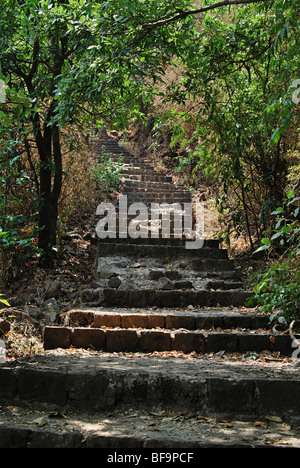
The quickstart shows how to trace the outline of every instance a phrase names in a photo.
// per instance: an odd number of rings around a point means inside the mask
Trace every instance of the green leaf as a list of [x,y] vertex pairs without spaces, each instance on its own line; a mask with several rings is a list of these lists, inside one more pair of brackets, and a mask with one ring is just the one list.
[[254,254],[261,251],[268,249],[270,246],[271,245],[264,245],[260,247],[253,252],[253,254]]
[[271,240],[274,240],[279,237],[283,234],[283,231],[279,231],[281,232],[278,232],[271,237]]

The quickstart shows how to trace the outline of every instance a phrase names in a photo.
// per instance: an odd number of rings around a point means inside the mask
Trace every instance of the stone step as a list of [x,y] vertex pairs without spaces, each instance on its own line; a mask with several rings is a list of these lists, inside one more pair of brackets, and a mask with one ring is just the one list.
[[252,295],[250,292],[238,290],[215,291],[203,290],[194,290],[172,289],[168,290],[146,289],[120,289],[104,287],[97,289],[86,289],[81,292],[81,299],[83,304],[106,307],[128,307],[143,308],[147,307],[170,308],[179,308],[192,306],[197,307],[226,307],[230,306],[239,307],[245,306],[248,300]]
[[159,184],[155,185],[151,184],[146,187],[142,187],[139,183],[137,186],[127,186],[127,184],[126,184],[123,191],[123,194],[142,193],[151,193],[159,195],[160,194],[165,195],[169,195],[171,194],[183,196],[184,195],[190,195],[189,191],[180,189],[175,189],[174,186],[169,186],[165,187],[159,186]]
[[142,182],[152,181],[155,182],[172,182],[172,177],[170,176],[159,175],[143,174],[135,174],[131,173],[125,174],[121,173],[120,175],[120,179],[123,180],[139,180]]
[[[128,463],[132,466],[145,466],[149,463],[190,463],[200,465],[203,455],[200,449],[207,448],[300,448],[300,437],[299,430],[279,420],[274,422],[268,415],[258,423],[254,420],[244,421],[234,419],[228,420],[215,417],[206,417],[199,413],[192,412],[156,411],[137,410],[134,408],[122,411],[104,412],[93,415],[72,410],[67,412],[51,411],[37,405],[37,409],[30,409],[23,407],[3,407],[0,416],[0,448],[97,448],[102,450],[97,456],[98,463]],[[178,449],[186,449],[183,453]],[[116,453],[111,451],[117,449]]]
[[[235,331],[236,330],[213,332],[215,331],[189,330],[169,330],[161,328],[157,329],[131,328],[118,328],[102,325],[101,328],[46,326],[44,332],[44,350],[60,348],[66,349],[71,347],[78,348],[88,348],[109,353],[120,352],[140,352],[145,353],[167,351],[181,351],[185,353],[195,352],[199,354],[224,352],[229,353],[247,353],[252,352],[259,353],[263,351],[278,352],[282,355],[291,356],[293,351],[290,335],[275,335],[269,332],[258,332],[254,333]],[[126,315],[121,320],[129,325],[133,322],[138,325],[137,317]],[[176,322],[179,317],[169,317],[169,326]],[[98,320],[97,325],[104,322],[113,324],[112,318],[108,320]],[[140,317],[140,325],[144,321],[145,317]],[[156,319],[158,324],[158,317],[151,318]]]
[[[299,427],[300,401],[299,397],[300,387],[299,371],[295,365],[264,360],[259,361],[230,359],[230,356],[214,357],[207,355],[199,358],[183,359],[162,356],[155,354],[150,358],[144,355],[134,354],[130,356],[115,355],[99,352],[75,353],[71,351],[52,351],[11,362],[0,364],[0,407],[19,405],[28,407],[32,410],[46,407],[57,412],[75,411],[96,416],[100,413],[132,408],[137,412],[142,410],[153,411],[191,412],[213,417],[260,420],[267,416],[278,417],[287,422],[297,422]],[[113,421],[112,426],[116,429]]]
[[179,190],[183,190],[188,191],[188,190],[184,185],[180,184],[174,185],[173,183],[167,182],[149,182],[145,181],[139,182],[133,180],[133,181],[128,180],[126,183],[126,187],[131,188],[144,188],[142,189],[148,188],[152,188],[152,187],[165,189]]
[[195,309],[192,311],[179,311],[175,309],[163,309],[158,311],[146,309],[139,310],[131,309],[81,308],[75,308],[68,311],[64,316],[63,325],[67,327],[83,327],[83,326],[95,328],[107,327],[120,328],[138,328],[151,329],[155,328],[168,329],[206,330],[213,329],[245,329],[249,330],[266,329],[270,332],[272,325],[270,318],[267,314],[261,314],[257,313],[251,309],[244,309],[241,312],[238,308],[232,309],[221,309],[209,308]]
[[[110,242],[106,242],[106,238],[99,241],[99,256],[110,255],[134,256],[158,258],[167,257],[180,257],[191,258],[191,268],[197,271],[229,271],[234,269],[234,261],[228,259],[228,254],[226,249],[212,249],[203,247],[198,249],[187,249],[185,246],[165,244],[156,245],[155,243],[146,243],[148,242],[137,243],[133,242],[123,243],[111,238]],[[142,240],[146,241],[149,239],[144,239]]]
[[175,194],[157,194],[149,192],[136,192],[131,194],[127,194],[127,204],[141,203],[139,202],[146,203],[159,203],[157,204],[167,203],[168,205],[177,204],[181,205],[183,203],[191,203],[191,198],[189,194],[185,195]]
[[[104,240],[99,240],[99,242],[110,243],[134,244],[144,246],[142,245],[169,246],[180,247],[185,248],[186,244],[186,240],[184,236],[181,238],[161,238],[163,237],[157,238],[152,237],[144,238],[140,237],[136,238],[127,237],[125,238],[119,237],[118,234],[116,238],[108,237]],[[205,239],[204,243],[202,248],[222,250],[221,257],[228,255],[222,251],[227,252],[227,249],[219,249],[219,241],[216,239]]]

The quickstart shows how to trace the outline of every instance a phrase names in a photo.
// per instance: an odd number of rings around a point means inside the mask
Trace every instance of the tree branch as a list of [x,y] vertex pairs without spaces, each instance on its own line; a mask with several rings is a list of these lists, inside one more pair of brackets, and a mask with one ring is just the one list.
[[198,14],[225,6],[244,4],[261,3],[271,1],[269,0],[225,0],[218,2],[211,5],[204,6],[198,9],[186,11],[182,11],[176,15],[171,17],[167,17],[159,20],[149,22],[144,24],[144,26],[152,28],[157,28],[178,20],[183,19],[189,16]]

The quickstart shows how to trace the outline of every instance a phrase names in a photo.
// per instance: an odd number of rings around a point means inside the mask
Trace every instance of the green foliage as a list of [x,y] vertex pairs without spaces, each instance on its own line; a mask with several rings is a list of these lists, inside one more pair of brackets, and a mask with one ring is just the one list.
[[[247,234],[254,251],[255,239],[260,239],[272,220],[271,213],[282,200],[287,182],[288,161],[286,157],[288,150],[297,148],[298,142],[297,128],[299,124],[296,101],[293,97],[299,73],[299,4],[292,0],[284,2],[278,0],[272,3],[244,6],[231,9],[222,8],[204,15],[193,38],[187,37],[185,41],[186,53],[182,58],[184,69],[179,85],[175,90],[173,83],[169,86],[166,101],[173,100],[174,107],[168,115],[161,115],[162,123],[172,129],[171,149],[176,144],[178,148],[187,147],[193,148],[193,173],[213,176],[219,183],[220,190],[217,196],[217,204],[226,229],[222,237],[229,241],[232,233]],[[192,136],[187,136],[184,117],[191,119],[189,108],[193,109],[194,129]],[[192,161],[191,155],[181,151],[179,168],[184,166],[188,158]],[[190,102],[186,111],[182,111],[182,102]]]
[[1,303],[7,306],[11,306],[10,305],[7,300],[2,297],[1,296],[3,296],[3,294],[0,294],[0,302]]
[[[3,144],[0,150],[0,263],[0,282],[2,286],[6,283],[8,277],[8,273],[13,263],[21,265],[29,256],[33,256],[38,250],[36,246],[37,229],[35,225],[35,215],[30,207],[31,198],[32,184],[23,166],[20,156],[16,154],[14,143],[13,141],[8,140],[8,144]],[[2,137],[4,137],[4,128],[2,128]]]
[[120,184],[120,180],[119,176],[122,171],[122,165],[121,167],[122,159],[122,155],[117,162],[114,162],[112,157],[105,152],[105,148],[103,148],[103,152],[97,167],[92,169],[92,173],[98,187],[104,195],[107,194],[118,191]]
[[276,224],[271,238],[265,237],[260,241],[264,244],[255,250],[254,254],[264,250],[271,250],[273,246],[279,242],[280,246],[284,246],[286,249],[291,251],[296,256],[300,255],[300,234],[299,211],[299,206],[297,206],[297,201],[299,205],[300,197],[295,197],[294,191],[290,190],[287,194],[287,201],[284,205],[279,207],[270,214],[276,217]]
[[273,235],[262,239],[262,246],[257,249],[254,253],[266,250],[269,254],[278,244],[285,248],[285,252],[280,259],[272,262],[271,266],[256,279],[256,283],[253,289],[254,295],[252,299],[260,306],[264,312],[271,314],[271,321],[282,315],[287,320],[300,319],[300,262],[299,258],[300,252],[300,227],[298,218],[299,214],[299,208],[295,203],[299,201],[299,197],[295,197],[293,191],[287,192],[287,201],[285,205],[276,209],[272,214],[277,220]]
[[261,308],[263,312],[270,314],[270,320],[272,321],[282,315],[287,321],[300,320],[300,292],[299,288],[300,280],[300,261],[294,258],[286,258],[275,262],[263,273],[258,276],[256,285],[253,290],[254,294],[253,299]]

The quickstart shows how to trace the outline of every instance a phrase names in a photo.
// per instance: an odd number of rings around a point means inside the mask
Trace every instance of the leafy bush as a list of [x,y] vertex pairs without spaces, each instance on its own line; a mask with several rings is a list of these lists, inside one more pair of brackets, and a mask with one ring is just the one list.
[[252,299],[260,306],[264,312],[271,314],[271,321],[282,315],[286,320],[295,320],[300,319],[300,260],[299,256],[300,252],[300,230],[298,217],[300,208],[295,205],[299,201],[299,197],[295,197],[293,191],[289,191],[287,195],[287,203],[282,207],[277,208],[272,214],[277,217],[274,232],[271,238],[266,237],[262,239],[262,244],[254,253],[261,251],[271,251],[276,248],[276,244],[285,248],[284,254],[277,260],[272,262],[271,266],[264,272],[259,275],[256,283],[253,289],[254,295]]
[[272,264],[264,273],[259,275],[258,282],[254,288],[254,299],[265,313],[270,313],[270,320],[272,321],[276,319],[280,316],[284,317],[287,321],[300,319],[300,292],[299,288],[300,280],[300,261],[292,258],[282,259]]
[[[5,287],[9,274],[9,270],[13,269],[17,271],[20,263],[39,252],[35,244],[38,230],[35,220],[35,213],[32,212],[31,196],[31,182],[22,166],[22,162],[20,157],[11,155],[8,151],[4,150],[0,152],[0,281],[1,287]],[[25,193],[25,189],[29,190],[29,195]]]

